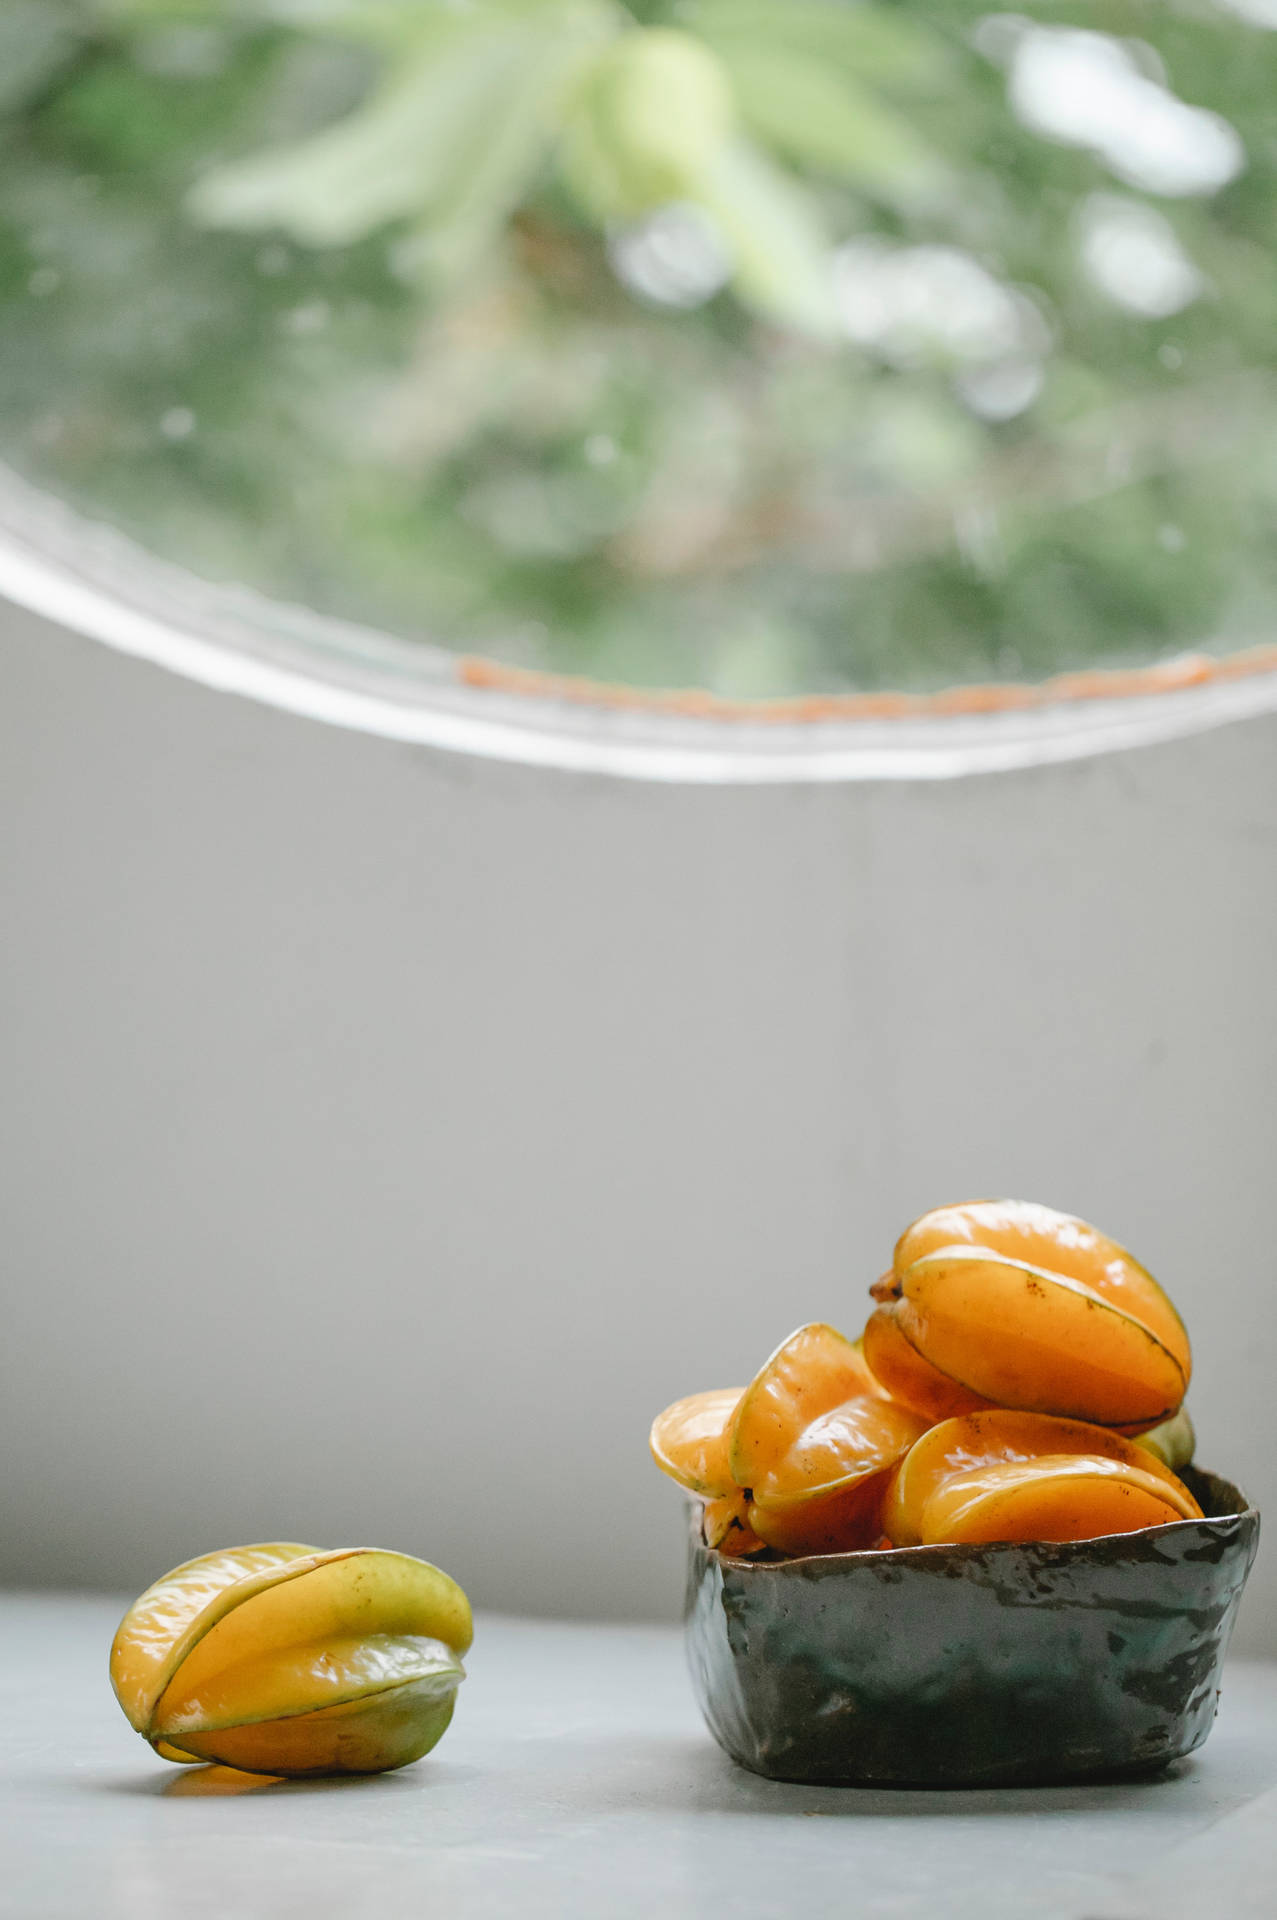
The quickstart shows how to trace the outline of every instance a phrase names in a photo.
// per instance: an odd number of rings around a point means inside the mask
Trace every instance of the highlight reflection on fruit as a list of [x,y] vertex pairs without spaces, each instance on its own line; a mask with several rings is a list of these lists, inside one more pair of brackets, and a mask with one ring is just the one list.
[[859,1349],[829,1325],[813,1323],[799,1329],[777,1349],[745,1390],[716,1390],[679,1400],[657,1417],[650,1438],[652,1454],[664,1473],[706,1500],[702,1523],[706,1543],[739,1556],[757,1553],[765,1545],[784,1552],[842,1551],[869,1544],[880,1532],[880,1508],[891,1470],[927,1425],[917,1414],[887,1397],[870,1372]]
[[[914,1403],[933,1418],[940,1415],[939,1384],[982,1403],[1071,1416],[1135,1433],[1173,1417],[1187,1389],[1191,1366],[1188,1336],[1164,1292],[1127,1252],[1084,1222],[1030,1203],[985,1201],[938,1209],[915,1222],[898,1241],[891,1272],[871,1290],[884,1307],[867,1334],[866,1349],[897,1393],[910,1394],[907,1366],[920,1360]],[[975,1411],[952,1403],[945,1412]]]
[[780,1345],[746,1387],[692,1395],[667,1407],[652,1426],[651,1449],[662,1470],[703,1500],[703,1540],[733,1557],[826,1554],[944,1542],[1081,1539],[1202,1517],[1196,1500],[1171,1469],[1191,1462],[1194,1432],[1182,1404],[1191,1369],[1188,1335],[1164,1291],[1126,1250],[1085,1222],[1032,1202],[978,1201],[935,1209],[914,1222],[897,1242],[891,1272],[869,1290],[878,1302],[858,1343],[822,1321],[805,1324]]
[[773,1548],[789,1553],[843,1551],[870,1544],[881,1532],[880,1511],[889,1473],[927,1424],[919,1415],[883,1396],[858,1349],[828,1325],[815,1322],[796,1331],[770,1358],[742,1397],[732,1422],[729,1461],[736,1484],[751,1490],[746,1516],[755,1534]]
[[1183,1401],[1191,1362],[1184,1327],[1161,1289],[1127,1252],[1085,1222],[1027,1203],[979,1201],[927,1213],[899,1239],[891,1273],[870,1290],[878,1302],[858,1342],[823,1321],[802,1326],[775,1350],[744,1390],[690,1397],[657,1418],[652,1445],[659,1465],[694,1495],[685,1627],[692,1680],[711,1735],[734,1761],[769,1778],[824,1785],[1016,1786],[1146,1772],[1192,1752],[1209,1732],[1236,1606],[1256,1548],[1259,1518],[1237,1486],[1192,1464],[1195,1437]]
[[[859,1350],[838,1331],[824,1323],[813,1323],[800,1328],[776,1349],[739,1399],[730,1426],[728,1460],[733,1482],[762,1498],[786,1498],[827,1487],[858,1471],[860,1428],[855,1412],[874,1403],[886,1404]],[[841,1408],[853,1409],[850,1431],[837,1417]]]
[[660,1469],[690,1491],[715,1500],[736,1490],[728,1460],[730,1424],[743,1389],[710,1390],[685,1397],[665,1409],[654,1422],[648,1439],[652,1455]]
[[109,1661],[112,1685],[128,1719],[162,1757],[181,1762],[213,1760],[247,1771],[289,1775],[382,1771],[406,1765],[432,1749],[450,1722],[472,1630],[470,1606],[461,1588],[439,1569],[406,1555],[368,1548],[321,1551],[291,1542],[228,1549],[183,1564],[157,1582],[128,1610],[117,1632]]
[[995,1409],[938,1423],[916,1442],[895,1473],[883,1508],[883,1527],[895,1546],[992,1541],[1072,1540],[1130,1531],[1203,1515],[1195,1497],[1158,1458],[1132,1441],[1092,1424],[1017,1410]]

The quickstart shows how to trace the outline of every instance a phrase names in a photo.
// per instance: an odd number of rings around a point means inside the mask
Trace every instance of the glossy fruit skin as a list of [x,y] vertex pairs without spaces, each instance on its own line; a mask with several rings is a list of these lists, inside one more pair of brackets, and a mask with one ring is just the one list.
[[862,1339],[864,1356],[876,1380],[884,1391],[934,1422],[986,1408],[994,1404],[941,1372],[916,1349],[902,1329],[895,1301],[878,1306],[867,1321]]
[[417,1760],[438,1741],[450,1720],[472,1630],[469,1604],[462,1590],[440,1570],[413,1557],[371,1548],[316,1551],[290,1542],[226,1550],[186,1563],[155,1583],[125,1614],[111,1650],[111,1682],[126,1716],[160,1756],[177,1762],[208,1760],[275,1775],[384,1771]]
[[849,1549],[874,1541],[881,1531],[879,1512],[891,1469],[926,1426],[921,1416],[885,1397],[857,1345],[825,1323],[809,1323],[781,1343],[746,1389],[715,1389],[685,1397],[661,1411],[650,1430],[650,1451],[661,1470],[704,1500],[703,1523],[708,1544],[744,1557],[768,1546],[791,1553]]
[[656,1465],[679,1484],[709,1500],[725,1498],[737,1490],[727,1458],[733,1419],[744,1389],[710,1389],[678,1400],[659,1413],[650,1430],[649,1447]]
[[188,1738],[190,1759],[215,1762],[244,1771],[293,1778],[390,1771],[417,1761],[435,1746],[451,1722],[455,1706],[455,1687],[441,1695],[434,1683],[408,1683],[370,1702],[356,1700],[260,1726],[248,1724]]
[[[863,1470],[871,1455],[874,1468],[882,1464],[870,1442],[868,1453],[853,1441],[849,1452],[820,1438],[818,1427],[846,1405],[865,1407],[866,1436],[873,1420],[868,1410],[882,1398],[859,1347],[826,1323],[809,1323],[797,1329],[776,1349],[742,1394],[730,1426],[728,1462],[733,1482],[759,1498],[784,1500],[827,1487]],[[814,1445],[803,1445],[806,1434],[815,1434]]]
[[1168,1488],[1150,1472],[1124,1467],[1101,1455],[1080,1458],[1060,1457],[1030,1463],[1015,1463],[956,1475],[928,1505],[922,1543],[1064,1542],[1091,1539],[1161,1527],[1191,1516],[1189,1509],[1171,1499]]
[[882,1304],[866,1330],[866,1354],[887,1386],[935,1419],[983,1405],[1014,1407],[1081,1418],[1125,1432],[1137,1432],[1171,1418],[1184,1399],[1192,1360],[1182,1324],[1164,1293],[1131,1256],[1088,1224],[1029,1202],[972,1202],[923,1215],[897,1243],[892,1271],[871,1290]]
[[1171,1301],[1145,1268],[1123,1247],[1085,1221],[1034,1202],[1003,1200],[974,1201],[933,1209],[914,1222],[897,1241],[892,1266],[898,1275],[921,1257],[958,1244],[982,1248],[1095,1289],[1110,1304],[1144,1322],[1178,1362],[1187,1380],[1191,1364],[1187,1333]]
[[769,1503],[753,1500],[747,1506],[748,1525],[766,1545],[789,1556],[857,1551],[874,1545],[883,1533],[882,1509],[894,1469],[887,1465],[803,1500]]
[[790,1554],[850,1550],[870,1544],[881,1532],[880,1509],[893,1467],[925,1429],[924,1418],[884,1396],[857,1346],[824,1322],[801,1326],[775,1351],[742,1396],[732,1421],[728,1459],[736,1482],[748,1495],[747,1522],[752,1532],[770,1547]]
[[935,1424],[913,1445],[893,1475],[883,1507],[883,1529],[897,1547],[994,1540],[1062,1540],[1094,1537],[1201,1516],[1192,1494],[1159,1458],[1133,1441],[1093,1424],[1019,1410],[990,1409]]
[[731,1561],[705,1548],[696,1521],[690,1530],[686,1634],[694,1688],[712,1735],[739,1765],[773,1778],[815,1784],[978,1787],[1051,1783],[1155,1770],[1200,1746],[1211,1728],[1229,1635],[1258,1540],[1259,1516],[1230,1483],[1190,1469],[1188,1478],[1208,1517],[1132,1534],[1064,1544],[919,1547],[769,1561]]
[[858,1395],[817,1418],[798,1438],[790,1457],[798,1463],[792,1481],[779,1472],[749,1497],[747,1516],[750,1527],[770,1547],[791,1554],[853,1550],[872,1544],[883,1531],[882,1506],[897,1464],[927,1428],[924,1419],[910,1410],[876,1396]]

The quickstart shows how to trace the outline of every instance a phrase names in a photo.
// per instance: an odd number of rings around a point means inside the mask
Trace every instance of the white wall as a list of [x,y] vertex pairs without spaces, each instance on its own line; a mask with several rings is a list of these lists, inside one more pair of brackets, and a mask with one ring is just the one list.
[[[1137,1250],[1181,1303],[1195,1340],[1201,1456],[1271,1504],[1277,1494],[1273,1213],[1277,1028],[1277,716],[1094,761],[953,782],[770,789],[660,787],[484,763],[341,732],[201,688],[10,611],[0,632],[0,957],[2,1309],[0,1572],[8,1582],[139,1586],[176,1560],[231,1540],[280,1536],[395,1545],[440,1560],[486,1605],[580,1614],[674,1614],[681,1592],[679,1496],[647,1463],[646,1426],[661,1404],[697,1387],[743,1380],[796,1323],[821,1316],[856,1332],[897,1231],[928,1204],[982,1192],[1034,1197],[1089,1216]],[[1277,1580],[1262,1557],[1242,1621],[1242,1642],[1277,1653]]]

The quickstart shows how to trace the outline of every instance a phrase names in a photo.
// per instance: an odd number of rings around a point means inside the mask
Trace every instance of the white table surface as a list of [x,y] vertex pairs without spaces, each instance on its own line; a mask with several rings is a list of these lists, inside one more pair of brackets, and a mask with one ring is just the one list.
[[0,1914],[23,1920],[543,1920],[693,1920],[693,1916],[883,1916],[885,1920],[1169,1920],[1272,1920],[1277,1913],[1277,1665],[1232,1665],[1219,1719],[1206,1748],[1159,1780],[1133,1784],[973,1793],[816,1789],[766,1782],[733,1767],[707,1737],[691,1695],[677,1631],[480,1618],[454,1724],[436,1751],[411,1769],[365,1780],[267,1783],[221,1769],[177,1769],[155,1759],[122,1718],[105,1678],[108,1647],[122,1607],[98,1596],[0,1596]]

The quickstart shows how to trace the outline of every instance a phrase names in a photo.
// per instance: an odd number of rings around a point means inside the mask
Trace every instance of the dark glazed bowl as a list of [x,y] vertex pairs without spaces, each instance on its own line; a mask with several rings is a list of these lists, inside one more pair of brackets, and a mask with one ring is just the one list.
[[694,1505],[686,1625],[692,1679],[707,1725],[722,1748],[741,1765],[772,1778],[816,1784],[959,1786],[1048,1783],[1155,1770],[1203,1743],[1215,1715],[1223,1659],[1258,1539],[1259,1516],[1236,1487],[1208,1472],[1183,1471],[1207,1518],[1068,1544],[941,1546],[757,1561],[728,1558],[704,1546]]

